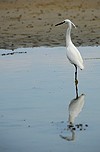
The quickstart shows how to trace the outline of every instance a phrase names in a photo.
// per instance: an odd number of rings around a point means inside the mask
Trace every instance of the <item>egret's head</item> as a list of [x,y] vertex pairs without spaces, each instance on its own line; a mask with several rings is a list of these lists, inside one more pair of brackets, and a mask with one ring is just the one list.
[[65,20],[55,25],[56,26],[60,25],[65,23],[66,24],[72,25],[76,28],[75,24],[68,19],[65,19]]

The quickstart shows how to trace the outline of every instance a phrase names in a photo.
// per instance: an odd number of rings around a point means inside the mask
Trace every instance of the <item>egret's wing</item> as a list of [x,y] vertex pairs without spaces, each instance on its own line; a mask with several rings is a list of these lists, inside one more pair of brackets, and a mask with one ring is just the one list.
[[83,64],[83,60],[80,53],[74,45],[72,44],[73,45],[69,45],[67,48],[67,56],[69,60],[71,63],[76,65],[82,69],[84,68]]

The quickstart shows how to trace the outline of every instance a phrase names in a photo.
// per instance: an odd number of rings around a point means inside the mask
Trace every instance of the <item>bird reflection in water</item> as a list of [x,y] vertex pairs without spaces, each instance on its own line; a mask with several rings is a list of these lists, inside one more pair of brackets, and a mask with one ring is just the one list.
[[[85,95],[83,94],[82,93],[79,97],[78,94],[78,88],[77,84],[75,85],[76,89],[76,97],[72,100],[71,101],[68,108],[69,114],[68,123],[67,127],[67,131],[70,131],[71,135],[72,136],[67,137],[69,136],[66,136],[60,135],[61,138],[66,140],[69,141],[75,140],[75,133],[77,127],[80,131],[81,130],[83,129],[83,124],[75,124],[74,121],[75,123],[75,118],[78,117],[79,113],[81,112],[84,105],[84,99]],[[89,125],[85,124],[85,128],[86,127]]]

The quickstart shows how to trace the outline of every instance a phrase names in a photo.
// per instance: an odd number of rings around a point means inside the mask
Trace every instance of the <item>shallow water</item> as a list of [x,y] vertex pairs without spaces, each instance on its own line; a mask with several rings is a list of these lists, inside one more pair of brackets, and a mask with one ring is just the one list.
[[[79,49],[84,59],[85,69],[82,71],[79,70],[78,75],[79,84],[78,85],[78,92],[79,96],[84,93],[84,99],[77,102],[74,100],[76,96],[75,92],[74,77],[74,67],[70,64],[66,58],[66,47],[53,48],[49,48],[41,47],[40,48],[18,49],[14,51],[19,52],[28,52],[21,54],[17,53],[13,55],[0,55],[0,121],[0,151],[5,152],[28,152],[26,151],[35,152],[66,152],[66,151],[70,152],[74,151],[75,152],[84,152],[99,152],[100,146],[99,144],[100,132],[99,128],[100,124],[100,58],[100,47],[80,47]],[[73,117],[73,124],[76,129],[74,131],[68,127],[69,112],[70,110],[70,114],[74,112]],[[5,53],[8,52],[4,50],[0,50],[0,54]],[[82,124],[82,128],[76,126],[74,125]],[[75,102],[70,102],[73,100]]]

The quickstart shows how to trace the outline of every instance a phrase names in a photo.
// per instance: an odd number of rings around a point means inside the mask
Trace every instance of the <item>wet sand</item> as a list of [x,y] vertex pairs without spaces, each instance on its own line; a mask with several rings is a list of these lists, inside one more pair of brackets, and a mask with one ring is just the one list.
[[13,49],[21,47],[26,47],[47,46],[65,46],[65,35],[66,27],[65,25],[57,27],[53,26],[57,23],[67,18],[68,18],[74,22],[78,28],[77,29],[77,30],[73,28],[72,33],[72,39],[76,46],[87,46],[92,45],[90,46],[96,45],[96,46],[100,45],[100,36],[99,32],[100,26],[100,1],[98,0],[93,1],[89,0],[88,1],[76,0],[67,1],[65,0],[59,1],[61,0],[46,0],[48,1],[42,0],[28,0],[30,1],[24,0],[10,0],[4,1],[6,0],[1,0],[0,3],[0,48],[9,49]]

